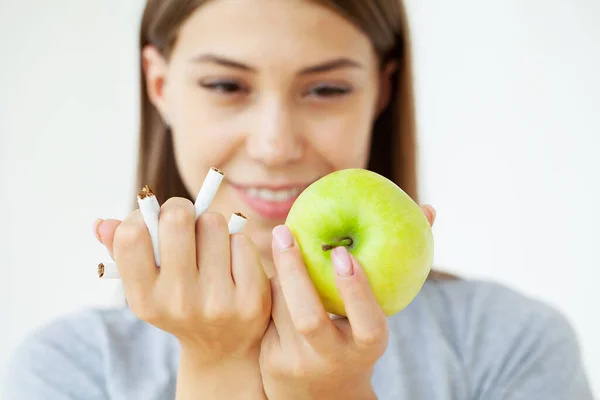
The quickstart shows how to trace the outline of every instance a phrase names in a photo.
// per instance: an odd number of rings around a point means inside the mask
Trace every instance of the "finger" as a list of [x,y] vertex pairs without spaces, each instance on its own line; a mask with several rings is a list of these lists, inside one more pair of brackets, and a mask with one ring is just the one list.
[[332,250],[331,256],[335,271],[337,285],[344,303],[345,311],[351,326],[352,338],[356,345],[363,347],[369,347],[378,346],[383,344],[387,345],[388,329],[386,317],[378,303],[371,289],[366,275],[357,260],[351,256],[344,246],[340,246]]
[[98,231],[98,227],[101,225],[104,220],[101,218],[97,218],[94,222],[93,227],[93,231],[95,236],[100,243],[102,243],[102,240],[100,236]]
[[230,244],[230,239],[227,222],[222,214],[213,212],[208,212],[199,216],[196,225],[196,257],[199,269],[199,278],[202,286],[207,293],[214,293],[228,296],[231,294],[234,287],[231,269]]
[[259,361],[262,371],[280,371],[288,364],[287,355],[281,345],[280,338],[273,320],[271,320],[261,341],[261,348]]
[[117,228],[121,225],[122,221],[118,220],[106,219],[108,220],[97,219],[94,224],[94,232],[96,237],[107,249],[110,255],[114,261],[113,250],[113,244],[115,232]]
[[258,297],[262,293],[269,290],[269,282],[263,267],[257,250],[254,244],[248,236],[242,233],[231,234],[231,269],[236,291],[241,298],[249,299]]
[[277,277],[270,278],[271,294],[271,313],[273,325],[276,329],[279,342],[282,348],[288,348],[299,341],[299,336],[295,329],[285,301],[281,285]]
[[426,217],[429,222],[430,226],[433,226],[436,216],[436,211],[434,207],[430,205],[422,205],[421,208]]
[[263,337],[261,341],[261,345],[271,352],[273,348],[277,348],[281,349],[280,344],[280,339],[274,321],[271,319]]
[[198,273],[196,263],[195,220],[195,212],[193,204],[187,199],[174,197],[166,201],[161,208],[159,219],[159,232],[160,262],[161,267],[160,272],[160,279],[172,282],[188,282],[196,279]]
[[330,348],[337,331],[324,308],[321,300],[307,271],[299,248],[289,229],[284,225],[279,225],[273,231],[273,257],[277,274],[289,313],[297,333],[315,347]]
[[134,210],[113,232],[112,228],[115,224],[104,221],[99,230],[106,245],[112,249],[123,284],[128,297],[142,295],[149,292],[156,282],[158,271],[155,264],[151,240],[139,210]]

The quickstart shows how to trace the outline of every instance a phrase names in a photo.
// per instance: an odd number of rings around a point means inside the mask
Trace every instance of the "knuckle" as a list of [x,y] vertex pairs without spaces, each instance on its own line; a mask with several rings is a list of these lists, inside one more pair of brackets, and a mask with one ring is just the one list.
[[211,232],[215,232],[224,231],[228,232],[228,224],[225,218],[222,214],[214,212],[208,212],[203,214],[199,217],[198,221],[201,227],[205,230]]
[[173,226],[183,226],[188,225],[195,220],[195,212],[193,204],[189,200],[182,198],[171,198],[165,202],[161,209],[160,216],[160,222]]
[[307,338],[312,337],[318,334],[321,330],[325,323],[329,322],[328,317],[326,322],[325,318],[319,315],[315,314],[308,314],[297,319],[294,324],[299,334]]
[[291,362],[291,365],[289,371],[289,375],[296,379],[304,379],[310,376],[310,371],[308,367],[301,357],[294,357]]
[[241,254],[249,253],[254,251],[254,247],[250,239],[246,234],[242,233],[235,233],[231,235],[231,247],[237,251]]
[[243,323],[246,323],[254,321],[262,317],[263,316],[268,315],[268,310],[266,306],[264,301],[256,300],[258,301],[251,301],[246,303],[241,309],[240,314],[240,318]]
[[203,315],[205,320],[210,323],[216,325],[224,325],[229,322],[235,319],[236,314],[234,309],[230,306],[228,302],[220,301],[214,299],[206,302],[203,311]]
[[381,324],[374,327],[359,334],[355,335],[355,339],[357,343],[365,347],[373,347],[386,346],[389,333],[389,329],[387,324]]
[[263,271],[259,253],[254,243],[249,236],[243,233],[235,233],[231,235],[230,244],[232,256],[236,261],[242,260],[250,268],[254,268],[259,265]]
[[150,303],[146,297],[139,294],[134,296],[127,296],[128,305],[131,310],[139,319],[147,322],[152,323],[159,320],[159,312],[154,306],[150,305]]
[[146,228],[144,224],[139,210],[135,210],[129,219],[123,222],[116,230],[114,236],[114,248],[126,248],[136,246],[146,233]]
[[240,320],[245,323],[250,322],[256,319],[261,313],[259,307],[256,306],[255,303],[251,303],[246,307],[242,308],[239,315]]
[[261,354],[261,362],[262,366],[267,373],[275,378],[280,379],[286,377],[285,369],[281,362],[277,352],[273,351],[266,352],[262,351]]

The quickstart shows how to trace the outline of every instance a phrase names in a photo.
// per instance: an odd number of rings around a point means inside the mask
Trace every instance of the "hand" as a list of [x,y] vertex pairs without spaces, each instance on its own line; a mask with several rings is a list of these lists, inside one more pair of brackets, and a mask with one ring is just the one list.
[[[159,223],[160,269],[155,265],[151,240],[139,210],[134,211],[121,224],[105,221],[108,232],[103,232],[103,226],[97,227],[103,242],[109,249],[117,264],[129,306],[137,317],[173,335],[179,340],[182,350],[180,370],[184,367],[186,376],[192,375],[189,371],[195,371],[214,381],[221,372],[229,378],[229,390],[236,387],[233,383],[238,382],[245,370],[251,369],[262,392],[258,359],[260,344],[270,318],[271,300],[269,283],[254,245],[245,234],[229,235],[227,221],[220,213],[203,213],[195,224],[195,208],[190,201],[180,198],[171,198],[161,208]],[[190,381],[198,381],[190,376]]]
[[[285,225],[274,228],[273,254],[277,275],[272,281],[272,321],[261,343],[260,363],[265,393],[269,399],[305,399],[326,398],[347,399],[372,399],[376,398],[370,383],[373,367],[376,362],[384,353],[387,347],[389,330],[386,318],[369,286],[364,270],[353,256],[342,245],[332,251],[332,259],[336,272],[336,283],[342,297],[348,317],[332,319],[324,308],[306,270],[297,243]],[[423,206],[423,211],[432,225],[435,217],[435,210],[430,206]]]

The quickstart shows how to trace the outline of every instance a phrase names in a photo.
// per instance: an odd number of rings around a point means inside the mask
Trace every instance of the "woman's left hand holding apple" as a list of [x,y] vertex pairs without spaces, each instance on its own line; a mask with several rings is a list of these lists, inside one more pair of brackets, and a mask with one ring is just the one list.
[[[272,321],[262,341],[260,361],[264,389],[268,399],[314,399],[318,398],[355,399],[376,399],[371,383],[371,378],[374,365],[387,349],[389,330],[386,317],[378,304],[370,287],[364,271],[356,259],[342,245],[331,251],[336,275],[336,283],[345,306],[347,318],[331,319],[323,306],[304,264],[297,242],[284,224],[275,228],[273,234],[273,257],[277,274],[272,280]],[[434,208],[424,205],[423,211],[432,225],[435,217]]]

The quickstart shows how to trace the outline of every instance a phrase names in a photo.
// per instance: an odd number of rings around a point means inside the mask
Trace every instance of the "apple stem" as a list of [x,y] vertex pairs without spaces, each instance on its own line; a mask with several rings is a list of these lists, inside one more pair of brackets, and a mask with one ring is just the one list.
[[345,238],[337,242],[336,242],[329,244],[323,244],[322,246],[322,250],[324,251],[328,251],[340,246],[350,246],[353,244],[353,240],[350,238]]

